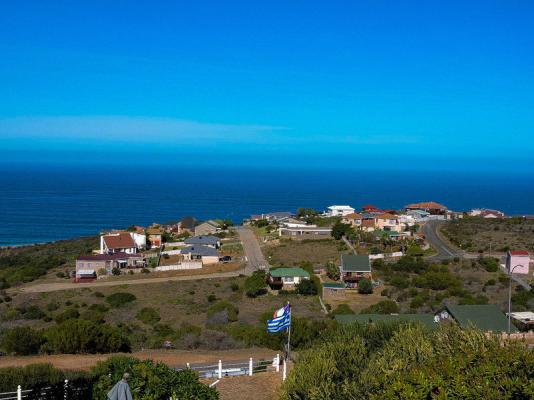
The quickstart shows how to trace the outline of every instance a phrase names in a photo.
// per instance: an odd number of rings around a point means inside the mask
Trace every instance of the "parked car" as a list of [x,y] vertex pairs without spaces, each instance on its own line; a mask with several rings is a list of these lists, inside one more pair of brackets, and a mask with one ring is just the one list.
[[227,255],[222,257],[218,260],[223,263],[227,263],[231,261],[232,259],[232,257]]

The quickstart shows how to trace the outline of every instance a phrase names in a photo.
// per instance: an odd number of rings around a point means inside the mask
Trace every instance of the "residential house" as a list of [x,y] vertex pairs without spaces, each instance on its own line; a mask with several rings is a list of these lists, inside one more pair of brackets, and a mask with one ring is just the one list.
[[355,228],[360,229],[362,224],[363,219],[363,215],[359,213],[351,213],[344,216],[343,216],[341,221],[346,224],[348,224]]
[[322,285],[322,298],[324,299],[346,298],[346,284],[339,282],[323,282]]
[[373,212],[380,212],[379,208],[373,205],[366,205],[362,206],[362,211],[366,213]]
[[403,226],[398,216],[389,213],[386,213],[375,216],[374,219],[375,225],[375,229],[391,232],[400,232],[403,230]]
[[156,227],[151,227],[146,230],[147,238],[147,239],[150,244],[151,248],[160,248],[162,245],[162,240],[163,230],[158,226],[154,226]]
[[305,221],[289,217],[291,218],[284,219],[280,221],[280,225],[284,226],[282,227],[294,228],[310,226],[317,226],[309,224]]
[[281,289],[288,290],[294,289],[297,284],[304,280],[310,280],[310,274],[306,271],[304,269],[295,267],[296,268],[281,268],[271,269],[269,272],[268,282],[272,289]]
[[203,265],[219,263],[219,254],[216,248],[211,246],[201,245],[192,245],[184,248],[180,250],[180,254],[184,255],[184,260],[186,261],[201,260]]
[[416,225],[416,219],[413,215],[407,214],[402,214],[398,216],[399,221],[404,227],[404,229],[408,229],[408,228],[413,226]]
[[[496,333],[507,332],[508,328],[508,322],[507,318],[497,305],[491,304],[487,304],[483,305],[450,305],[446,306],[447,313],[440,312],[438,320],[451,320],[457,323],[463,328],[474,327],[484,332],[492,332]],[[511,324],[511,332],[513,333],[517,332],[517,328]]]
[[121,253],[134,254],[138,252],[138,247],[132,236],[133,236],[133,233],[125,232],[118,232],[114,233],[105,234],[100,236],[100,254],[108,254]]
[[478,217],[489,219],[505,218],[505,213],[502,212],[497,210],[487,209],[474,209],[469,212],[470,217],[471,216]]
[[315,225],[305,225],[307,226],[291,227],[280,227],[278,230],[279,236],[284,237],[288,237],[298,239],[327,239],[331,238],[332,228],[330,227],[319,227]]
[[214,220],[208,220],[196,226],[195,225],[194,232],[195,236],[212,235],[220,231],[221,231],[221,224],[218,222]]
[[433,215],[444,215],[447,211],[447,207],[443,205],[433,201],[428,201],[430,202],[425,202],[410,204],[404,207],[406,211],[413,210],[418,210],[425,211]]
[[355,209],[347,205],[332,205],[327,208],[326,215],[330,217],[342,217],[346,215],[351,214],[355,212]]
[[416,223],[427,221],[431,214],[429,212],[422,210],[408,210],[405,215],[413,217]]
[[510,315],[511,319],[512,319],[518,323],[521,328],[521,330],[525,331],[534,329],[534,312],[530,311],[525,311],[523,312],[514,312],[510,313]]
[[191,216],[186,216],[179,222],[177,232],[180,235],[185,233],[194,234],[195,227],[198,223],[197,219]]
[[374,218],[370,219],[363,219],[361,225],[361,230],[365,232],[372,232],[376,229],[375,222]]
[[191,246],[197,245],[208,246],[216,249],[220,248],[221,245],[220,238],[215,236],[208,235],[206,236],[196,236],[190,237],[185,239],[184,242],[186,245],[193,245]]
[[529,274],[529,266],[531,261],[529,252],[525,250],[511,250],[513,251],[508,251],[506,259],[506,269],[510,272],[521,274]]
[[134,269],[146,267],[146,261],[143,255],[141,254],[113,253],[115,254],[104,254],[80,256],[76,260],[76,282],[81,282],[96,279],[98,275],[105,274],[111,274],[114,268],[125,269]]
[[341,262],[340,271],[342,280],[350,286],[352,286],[356,283],[362,279],[372,279],[371,266],[369,255],[362,255],[343,254],[341,257]]
[[256,214],[252,215],[251,214],[250,221],[260,221],[264,219],[270,222],[271,223],[277,223],[277,224],[286,220],[289,218],[293,217],[293,213],[289,211],[278,211],[269,213],[261,214]]

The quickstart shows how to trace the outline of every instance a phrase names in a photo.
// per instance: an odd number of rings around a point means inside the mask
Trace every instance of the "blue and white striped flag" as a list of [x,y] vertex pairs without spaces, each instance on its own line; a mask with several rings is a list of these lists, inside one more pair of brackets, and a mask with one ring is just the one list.
[[285,330],[289,328],[291,324],[291,309],[288,303],[286,306],[278,310],[274,314],[274,318],[267,321],[267,331],[270,333],[274,333],[279,332]]

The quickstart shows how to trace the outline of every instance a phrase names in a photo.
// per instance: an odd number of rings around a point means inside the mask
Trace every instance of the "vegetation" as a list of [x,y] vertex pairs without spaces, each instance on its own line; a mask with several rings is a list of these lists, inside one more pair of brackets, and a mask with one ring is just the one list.
[[[50,364],[33,364],[23,367],[18,367],[0,368],[0,392],[14,392],[19,384],[25,389],[32,388],[53,387],[57,385],[59,395],[55,398],[63,398],[63,385],[66,378],[72,383],[79,384],[83,381],[91,381],[90,373],[78,371],[63,371],[55,368]],[[86,394],[89,395],[88,391]]]
[[347,224],[338,221],[333,225],[332,230],[332,237],[334,237],[334,239],[339,240],[344,236],[349,236],[353,234],[354,234],[354,228]]
[[222,312],[227,312],[227,318],[229,322],[234,322],[238,320],[238,316],[239,310],[235,305],[229,302],[224,301],[220,301],[209,307],[207,314],[209,318],[216,314]]
[[328,278],[333,279],[331,280],[337,281],[339,280],[341,276],[340,271],[338,266],[333,263],[328,263],[326,270],[326,271]]
[[246,279],[244,287],[245,292],[248,297],[256,297],[267,293],[266,275],[264,271],[255,271],[250,277]]
[[298,208],[296,214],[297,218],[307,218],[316,216],[320,213],[319,212],[312,208]]
[[392,324],[363,325],[355,324],[339,329],[309,350],[302,352],[282,388],[281,399],[386,399],[411,399],[416,400],[450,398],[477,399],[523,399],[532,398],[534,391],[534,354],[532,350],[520,345],[501,346],[497,339],[487,337],[481,332],[473,330],[460,330],[456,325],[430,332],[418,325]]
[[69,267],[74,268],[75,264],[75,260],[79,255],[90,253],[92,249],[98,247],[98,238],[94,237],[89,237],[43,244],[10,248],[0,248],[0,289],[15,285],[20,283],[29,282],[34,280],[45,274],[52,269],[61,267],[64,270]]
[[107,297],[106,300],[111,306],[117,308],[117,307],[121,307],[128,303],[132,302],[136,300],[136,296],[130,293],[126,292],[116,292]]
[[358,284],[358,292],[361,294],[369,294],[373,293],[373,286],[372,282],[368,279],[361,279]]
[[144,323],[149,325],[153,325],[160,321],[161,318],[159,313],[156,309],[149,307],[144,307],[136,314],[136,318]]
[[312,280],[303,279],[300,283],[296,285],[296,292],[297,294],[306,295],[315,295],[318,293],[318,289],[315,282]]
[[0,346],[6,353],[11,354],[25,355],[36,354],[39,350],[44,341],[43,336],[41,332],[27,327],[16,327],[5,331],[0,338]]

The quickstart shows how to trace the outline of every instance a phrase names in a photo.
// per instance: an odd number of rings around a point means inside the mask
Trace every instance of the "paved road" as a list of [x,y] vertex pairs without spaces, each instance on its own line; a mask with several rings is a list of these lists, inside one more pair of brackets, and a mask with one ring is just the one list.
[[125,285],[136,285],[143,284],[160,283],[170,281],[183,281],[207,279],[211,279],[235,277],[239,276],[240,271],[234,271],[230,272],[223,272],[210,274],[168,277],[135,279],[127,280],[99,281],[84,283],[46,283],[27,286],[18,289],[22,292],[31,293],[36,293],[57,291],[73,289],[81,289],[85,287],[105,287]]
[[236,226],[235,229],[239,235],[240,239],[242,243],[247,260],[247,265],[245,269],[245,275],[251,275],[255,271],[262,267],[268,270],[269,265],[262,252],[257,238],[253,231],[249,227],[243,226]]
[[428,258],[440,261],[438,260],[443,260],[450,259],[456,257],[463,257],[463,252],[456,249],[451,246],[440,238],[438,232],[439,226],[444,223],[440,221],[430,221],[423,225],[422,230],[428,243],[439,253]]

